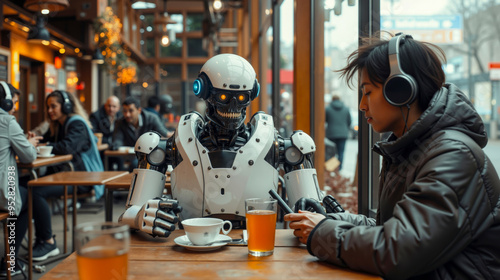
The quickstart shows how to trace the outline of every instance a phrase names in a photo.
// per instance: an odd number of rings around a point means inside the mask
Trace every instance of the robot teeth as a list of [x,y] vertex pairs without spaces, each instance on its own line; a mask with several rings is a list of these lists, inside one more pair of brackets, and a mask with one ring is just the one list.
[[223,117],[226,118],[239,118],[241,115],[241,113],[230,113],[222,112],[218,110],[217,109],[217,113]]

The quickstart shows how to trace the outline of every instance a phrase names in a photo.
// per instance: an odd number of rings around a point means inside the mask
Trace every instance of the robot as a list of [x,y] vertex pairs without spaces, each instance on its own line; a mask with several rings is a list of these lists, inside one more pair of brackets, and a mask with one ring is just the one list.
[[[288,200],[288,204],[292,207],[298,202],[305,205],[309,201],[321,201],[323,197],[318,185],[317,177],[312,158],[316,148],[314,141],[309,135],[301,131],[296,131],[288,138],[282,138],[274,127],[272,116],[261,112],[255,113],[247,124],[244,124],[247,108],[252,100],[259,96],[260,88],[255,72],[250,63],[240,56],[229,54],[221,54],[213,57],[205,63],[193,85],[194,94],[205,101],[207,106],[205,118],[195,111],[182,116],[175,132],[170,138],[164,139],[154,132],[145,133],[138,138],[135,148],[139,163],[133,177],[126,204],[126,209],[119,220],[132,228],[157,236],[167,237],[179,220],[197,217],[215,217],[232,221],[233,228],[245,226],[245,216],[244,201],[248,198],[270,198],[269,191],[278,189],[278,182],[282,181]],[[165,174],[170,165],[173,168],[171,172],[171,198],[162,197],[166,176]],[[280,165],[285,172],[282,178],[278,171]]]

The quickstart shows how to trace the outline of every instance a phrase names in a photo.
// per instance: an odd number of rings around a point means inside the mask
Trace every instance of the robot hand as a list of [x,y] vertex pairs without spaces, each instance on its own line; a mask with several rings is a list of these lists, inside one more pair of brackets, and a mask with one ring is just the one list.
[[323,198],[323,203],[324,207],[317,201],[313,199],[307,198],[301,198],[296,202],[295,207],[295,211],[297,212],[300,210],[307,210],[307,211],[320,213],[325,215],[328,213],[341,213],[346,211],[342,207],[332,195],[328,195]]
[[173,230],[175,230],[175,225],[178,221],[177,214],[182,211],[182,209],[176,200],[161,198],[155,198],[147,201],[142,207],[138,206],[132,206],[127,209],[120,218],[119,221],[127,224],[132,228],[145,232],[153,236],[168,237]]
[[305,197],[298,199],[295,205],[295,211],[297,212],[300,210],[304,210],[312,212],[314,212],[322,214],[326,216],[326,213],[322,205],[317,201],[313,199],[309,198],[303,198]]

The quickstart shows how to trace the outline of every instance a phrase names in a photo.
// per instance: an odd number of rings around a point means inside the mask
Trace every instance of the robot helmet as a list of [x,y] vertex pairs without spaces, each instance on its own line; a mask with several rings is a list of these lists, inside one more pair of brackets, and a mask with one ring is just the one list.
[[215,123],[227,129],[238,129],[243,123],[246,116],[246,108],[259,94],[260,90],[260,86],[257,80],[255,71],[249,62],[242,57],[232,54],[220,54],[209,59],[203,66],[198,77],[194,83],[193,88],[195,95],[207,101],[207,117]]

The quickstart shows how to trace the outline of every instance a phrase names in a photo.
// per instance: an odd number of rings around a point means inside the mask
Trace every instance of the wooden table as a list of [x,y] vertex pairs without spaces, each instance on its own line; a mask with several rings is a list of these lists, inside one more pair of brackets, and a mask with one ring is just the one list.
[[[122,171],[86,172],[88,171],[69,171],[65,172],[61,172],[45,176],[28,182],[28,220],[32,221],[32,187],[57,186],[64,185],[64,253],[67,253],[67,233],[65,229],[67,228],[67,198],[68,200],[67,186],[70,185],[74,186],[72,198],[73,200],[73,219],[72,223],[73,249],[74,251],[74,239],[75,241],[74,231],[76,224],[76,220],[77,186],[84,186],[103,185],[109,181],[128,174],[128,172]],[[32,279],[32,246],[28,245],[29,267],[29,279]],[[32,223],[29,223],[28,230],[29,239],[28,244],[33,244]]]
[[[142,232],[132,234],[129,256],[128,273],[128,280],[143,279],[229,279],[322,279],[381,279],[380,277],[343,268],[322,262],[308,253],[305,245],[300,245],[290,229],[284,230],[277,230],[274,254],[267,257],[255,257],[248,255],[247,246],[237,245],[228,245],[214,251],[204,252],[194,252],[174,244],[174,239],[184,234],[182,230],[174,231],[169,238],[153,238]],[[62,279],[78,279],[76,259],[75,252],[41,278],[45,280]],[[241,238],[242,230],[234,230],[228,234],[234,238]]]
[[130,147],[130,148],[118,150],[105,150],[104,153],[104,168],[108,168],[109,164],[109,157],[114,157],[131,158],[135,158],[135,153],[133,147]]
[[[130,187],[134,173],[129,173],[128,175],[122,176],[118,178],[105,183],[105,221],[112,221],[113,215],[113,195],[114,191],[122,190],[123,191],[128,191]],[[165,187],[170,194],[170,188],[171,186],[169,172],[167,172],[167,179],[165,182]]]
[[68,164],[68,165],[72,171],[74,170],[73,165],[71,162],[73,156],[70,154],[66,155],[56,155],[52,157],[40,157],[38,156],[36,160],[30,163],[23,163],[17,162],[18,169],[28,169],[31,175],[32,179],[37,179],[38,177],[36,170],[42,167],[46,167],[51,166],[63,164]]

